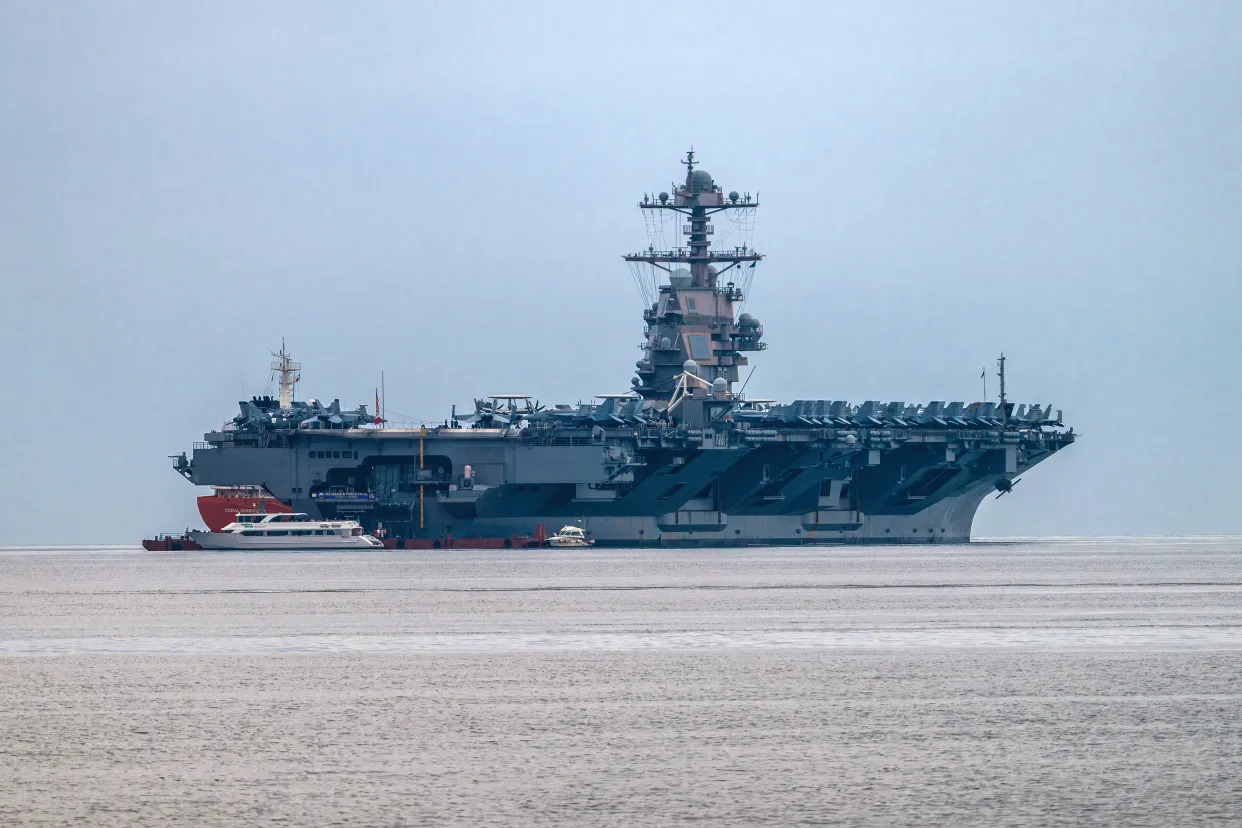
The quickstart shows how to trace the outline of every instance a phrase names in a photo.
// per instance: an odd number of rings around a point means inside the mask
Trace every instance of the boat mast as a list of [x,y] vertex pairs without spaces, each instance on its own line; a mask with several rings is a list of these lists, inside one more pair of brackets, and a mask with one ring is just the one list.
[[1007,422],[1007,416],[1005,376],[1005,366],[1006,358],[1003,351],[997,360],[998,366],[998,374],[1000,387],[999,392],[999,397],[1001,413],[1001,419]]
[[283,337],[281,351],[271,354],[275,357],[270,368],[279,376],[279,405],[281,409],[289,409],[293,400],[294,386],[300,377],[301,364],[291,360],[290,356],[286,350],[285,341]]

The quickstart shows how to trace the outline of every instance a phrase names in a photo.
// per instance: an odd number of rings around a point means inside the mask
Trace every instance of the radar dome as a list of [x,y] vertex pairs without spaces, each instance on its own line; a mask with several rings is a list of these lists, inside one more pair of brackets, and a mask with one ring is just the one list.
[[689,177],[689,187],[692,193],[707,192],[713,191],[714,183],[710,174],[705,170],[700,169],[692,172]]
[[666,203],[669,198],[669,194],[666,192],[660,192],[658,196],[660,203]]
[[660,349],[665,350],[671,349],[672,345],[670,337],[661,337],[659,345]]
[[738,325],[742,327],[758,327],[758,321],[751,313],[743,312],[738,319]]
[[844,441],[847,445],[851,445],[855,444],[857,439],[854,435],[850,434],[845,436]]
[[734,203],[738,201],[740,197],[738,191],[731,191],[728,195],[730,201]]
[[713,392],[718,393],[724,393],[727,391],[728,381],[723,377],[718,377],[712,382]]
[[683,364],[683,371],[698,376],[699,364],[692,359],[687,359]]

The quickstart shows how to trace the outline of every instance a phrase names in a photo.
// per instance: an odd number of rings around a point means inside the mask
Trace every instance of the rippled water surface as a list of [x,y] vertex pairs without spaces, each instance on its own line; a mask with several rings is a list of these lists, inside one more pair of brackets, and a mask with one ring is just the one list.
[[1242,824],[1242,538],[1147,538],[1037,541],[917,548],[321,553],[150,553],[126,548],[0,549],[0,825],[189,825],[797,825],[1178,826]]

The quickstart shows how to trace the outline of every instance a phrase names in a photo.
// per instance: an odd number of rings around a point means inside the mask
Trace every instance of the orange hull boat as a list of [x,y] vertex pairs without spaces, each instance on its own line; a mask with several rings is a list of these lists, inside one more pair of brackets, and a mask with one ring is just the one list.
[[197,497],[199,511],[209,531],[218,532],[234,521],[237,514],[272,513],[292,513],[292,508],[274,497],[261,486],[215,486],[213,494]]

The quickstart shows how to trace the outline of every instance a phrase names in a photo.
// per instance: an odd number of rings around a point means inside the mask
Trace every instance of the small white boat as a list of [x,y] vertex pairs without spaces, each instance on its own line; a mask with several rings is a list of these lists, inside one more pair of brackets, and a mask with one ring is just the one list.
[[383,548],[382,541],[364,532],[360,523],[352,520],[314,520],[306,513],[284,513],[280,514],[238,514],[235,521],[217,532],[191,531],[188,536],[203,549],[229,550],[332,549],[360,549]]
[[562,548],[585,547],[594,546],[595,540],[588,537],[581,527],[570,525],[562,527],[559,531],[548,538],[549,546]]

